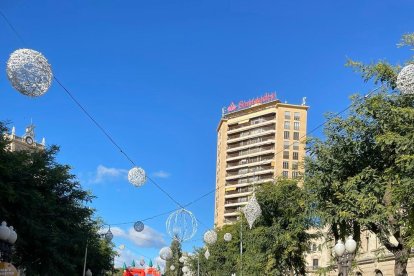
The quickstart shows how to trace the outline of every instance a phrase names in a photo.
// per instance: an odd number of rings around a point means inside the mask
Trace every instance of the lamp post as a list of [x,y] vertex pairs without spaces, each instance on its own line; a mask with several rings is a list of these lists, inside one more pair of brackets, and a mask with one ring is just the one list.
[[10,262],[13,249],[13,246],[17,239],[17,234],[14,230],[13,226],[7,227],[7,222],[3,221],[0,226],[0,260],[3,261]]
[[334,248],[334,251],[337,258],[338,268],[339,272],[338,276],[348,276],[348,275],[352,262],[356,248],[357,244],[355,240],[354,240],[352,236],[349,236],[346,240],[345,244],[341,241],[343,240],[338,240],[337,243]]
[[[92,276],[92,272],[88,269],[88,271],[86,271],[86,267],[88,251],[88,240],[86,243],[85,252],[84,261],[83,272],[83,276]],[[107,232],[103,234],[101,234],[108,243],[112,241],[113,237],[113,233],[111,232],[110,225],[109,228]],[[89,272],[90,274],[87,273]]]

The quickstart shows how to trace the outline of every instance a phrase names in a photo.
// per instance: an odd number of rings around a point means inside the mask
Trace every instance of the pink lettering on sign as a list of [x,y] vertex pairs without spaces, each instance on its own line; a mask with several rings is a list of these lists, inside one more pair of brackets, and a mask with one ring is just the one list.
[[254,105],[261,104],[269,102],[276,100],[276,93],[274,92],[272,93],[266,93],[265,95],[245,101],[240,101],[236,106],[233,101],[228,107],[223,108],[223,115],[237,111],[251,107]]

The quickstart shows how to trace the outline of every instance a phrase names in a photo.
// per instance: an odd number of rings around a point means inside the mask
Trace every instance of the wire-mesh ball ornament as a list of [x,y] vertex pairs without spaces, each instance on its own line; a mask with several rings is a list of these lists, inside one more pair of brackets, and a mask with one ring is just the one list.
[[205,254],[204,255],[207,260],[208,260],[210,256],[210,253],[207,247]]
[[45,57],[40,53],[34,50],[28,49],[18,49],[11,54],[7,64],[6,72],[9,80],[14,88],[21,93],[27,96],[34,97],[40,96],[47,92],[51,84],[53,76],[50,65]]
[[414,64],[411,64],[406,66],[402,69],[398,75],[397,80],[397,88],[404,94],[414,94]]
[[144,223],[140,221],[138,221],[134,223],[134,227],[135,231],[140,232],[142,232],[144,229]]
[[214,244],[217,240],[217,234],[214,230],[210,230],[206,232],[205,231],[204,237],[204,241],[208,244]]
[[194,215],[189,211],[185,209],[180,209],[170,214],[171,215],[167,218],[166,225],[166,229],[171,238],[181,242],[191,239],[197,231],[198,224],[196,219]]
[[109,242],[111,242],[113,238],[113,233],[111,231],[110,226],[107,232],[106,232],[104,236],[106,241]]
[[128,181],[135,186],[138,187],[142,186],[146,181],[146,175],[145,171],[141,168],[137,167],[133,167],[133,168],[129,170],[128,175]]
[[230,233],[225,233],[224,238],[225,241],[228,242],[232,240],[232,234]]
[[160,250],[159,255],[161,259],[166,261],[171,259],[173,255],[173,253],[171,249],[169,248],[171,247],[164,247]]
[[262,210],[261,212],[261,208],[255,196],[255,194],[254,193],[252,197],[249,201],[247,205],[243,208],[243,212],[249,225],[250,229],[252,228],[253,224],[257,218],[261,216]]
[[174,271],[175,270],[175,266],[173,265],[171,265],[170,268],[171,271]]

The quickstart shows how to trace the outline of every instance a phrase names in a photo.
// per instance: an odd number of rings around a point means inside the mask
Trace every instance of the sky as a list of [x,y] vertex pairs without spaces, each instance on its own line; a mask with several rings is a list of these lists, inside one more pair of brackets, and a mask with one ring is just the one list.
[[[132,159],[162,188],[181,204],[185,204],[215,188],[215,176],[217,127],[221,117],[221,108],[235,102],[260,96],[267,92],[275,92],[281,101],[299,105],[305,96],[310,107],[308,114],[308,131],[322,123],[326,112],[337,112],[349,106],[349,96],[354,93],[367,93],[376,86],[372,83],[364,83],[360,77],[344,65],[348,57],[368,63],[381,59],[400,65],[413,54],[410,50],[396,48],[402,34],[414,31],[414,2],[410,0],[386,1],[296,1],[235,0],[103,1],[92,0],[58,1],[1,0],[0,7],[25,42],[20,41],[0,16],[0,63],[4,71],[0,75],[0,120],[9,122],[20,136],[31,121],[36,125],[37,141],[44,137],[48,145],[60,145],[58,161],[70,165],[84,188],[90,190],[96,197],[90,206],[96,209],[96,215],[110,225],[115,236],[114,242],[121,254],[115,264],[120,267],[124,261],[156,258],[160,249],[172,242],[165,229],[167,214],[145,222],[146,228],[141,234],[132,230],[133,222],[178,208],[176,204],[150,182],[137,189],[127,182],[126,175],[132,165],[84,114],[55,81],[44,96],[34,99],[23,96],[12,88],[5,73],[5,65],[11,53],[18,48],[30,48],[42,52],[51,64],[54,74]],[[194,246],[202,246],[202,234],[214,224],[214,193],[187,208],[201,221],[194,239],[183,244],[184,250],[191,251]],[[313,135],[322,136],[320,129]]]

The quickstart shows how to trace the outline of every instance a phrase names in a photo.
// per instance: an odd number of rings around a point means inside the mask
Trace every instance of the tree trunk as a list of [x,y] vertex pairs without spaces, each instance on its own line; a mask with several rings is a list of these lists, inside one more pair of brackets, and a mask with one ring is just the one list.
[[393,252],[395,257],[394,274],[396,276],[406,276],[408,275],[406,269],[409,256],[410,252],[410,249],[403,249]]

